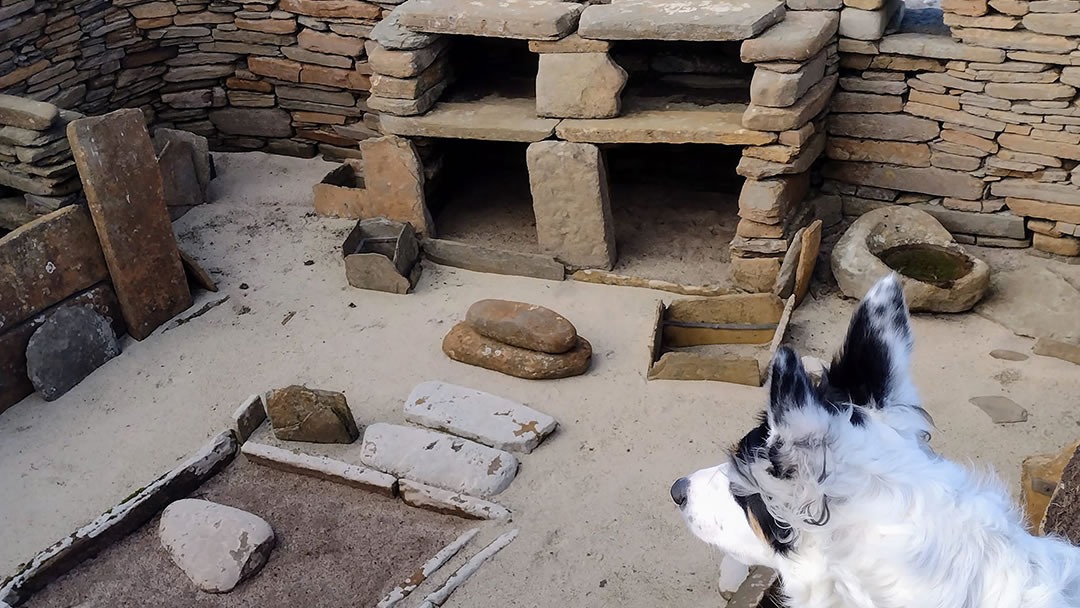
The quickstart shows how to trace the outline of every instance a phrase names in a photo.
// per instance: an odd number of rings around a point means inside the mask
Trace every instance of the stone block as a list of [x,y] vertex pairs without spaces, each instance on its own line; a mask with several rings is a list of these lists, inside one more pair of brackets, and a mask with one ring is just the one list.
[[577,32],[558,40],[530,40],[528,44],[529,50],[535,53],[608,53],[613,46],[613,42],[602,40],[593,40],[582,38]]
[[591,4],[582,14],[577,33],[585,38],[607,40],[730,41],[751,38],[784,18],[785,10],[783,5],[769,0],[752,0],[739,4],[739,10],[731,10],[732,5],[722,0],[622,0],[609,4]]
[[834,93],[830,108],[832,112],[843,113],[894,113],[902,111],[904,103],[902,97],[893,95],[883,95],[868,93],[860,93],[844,91]]
[[434,225],[425,201],[424,187],[425,179],[421,160],[412,142],[395,135],[366,139],[359,144],[365,167],[364,182],[372,215],[410,223],[415,231],[429,237],[435,236]]
[[261,395],[255,394],[248,397],[234,412],[232,416],[233,428],[239,442],[243,444],[266,419],[266,411]]
[[437,381],[430,381],[416,385],[406,400],[404,408],[405,419],[409,422],[469,439],[495,448],[512,452],[529,453],[549,434],[555,430],[557,423],[553,418],[541,412],[507,399],[473,389]]
[[27,373],[34,387],[47,402],[56,400],[108,361],[120,354],[120,347],[109,318],[84,305],[64,306],[49,317],[31,336],[26,349]]
[[371,78],[370,90],[372,95],[386,98],[407,99],[415,99],[420,97],[427,91],[437,84],[447,81],[451,76],[451,69],[448,59],[438,59],[415,77],[407,78],[399,78],[375,73]]
[[470,102],[441,102],[422,116],[398,116],[384,115],[379,118],[384,133],[415,137],[436,137],[507,141],[536,142],[550,137],[559,121],[554,119],[536,117],[536,103],[531,99],[499,99],[485,100],[477,100]]
[[478,3],[467,0],[411,0],[396,9],[398,22],[405,27],[420,32],[471,35],[479,36],[543,40],[561,38],[572,32],[577,23],[583,7],[578,3],[549,0],[507,0],[497,3]]
[[552,257],[538,254],[522,253],[445,240],[428,238],[423,241],[422,248],[426,257],[435,263],[474,271],[498,274],[523,276],[558,281],[562,281],[565,276],[565,267]]
[[610,269],[616,258],[614,227],[611,213],[606,172],[601,152],[596,145],[570,142],[547,141],[531,144],[526,152],[538,239],[541,249],[565,264],[577,268],[588,267]]
[[476,302],[469,307],[466,316],[466,322],[480,334],[507,344],[531,350],[553,354],[559,354],[567,352],[577,344],[577,333],[573,324],[557,313],[547,308],[527,303],[496,299],[485,299]]
[[984,15],[988,12],[987,0],[943,0],[940,7],[946,12],[967,16],[976,17]]
[[739,199],[739,216],[744,219],[766,224],[777,224],[787,216],[788,211],[804,199],[809,189],[809,173],[797,174],[762,180],[749,179],[744,182]]
[[1033,235],[1032,246],[1038,250],[1063,256],[1073,257],[1080,256],[1080,239],[1070,236],[1063,236],[1055,237],[1037,233]]
[[1076,12],[1069,14],[1041,14],[1031,13],[1023,17],[1022,22],[1025,29],[1043,34],[1061,36],[1075,36],[1080,30],[1080,9]]
[[341,36],[337,34],[326,32],[320,32],[305,28],[297,35],[297,41],[300,47],[310,51],[354,58],[362,56],[364,52],[364,40],[348,36]]
[[382,47],[391,50],[415,50],[430,46],[440,40],[442,36],[415,31],[405,27],[400,23],[399,18],[402,9],[400,4],[374,26],[369,33],[370,39]]
[[327,216],[358,219],[364,217],[368,208],[367,195],[363,179],[362,168],[351,162],[345,162],[325,176],[321,182],[313,186],[313,194],[314,206],[316,213]]
[[942,196],[947,196],[974,201],[982,197],[984,183],[979,179],[963,173],[934,167],[920,168],[895,166],[873,163],[862,163],[834,161],[825,165],[823,172],[826,177],[849,183]]
[[618,116],[621,105],[621,93],[628,79],[626,71],[612,60],[607,53],[544,53],[539,56],[539,66],[536,79],[536,112],[539,116],[566,118],[606,118]]
[[1026,235],[1023,218],[1007,212],[1003,213],[986,213],[961,211],[949,209],[939,206],[920,203],[911,206],[930,214],[948,230],[954,233],[971,234],[983,236],[1023,239]]
[[1005,83],[989,82],[985,88],[985,92],[989,95],[997,98],[1009,100],[1072,100],[1076,93],[1076,88],[1063,83]]
[[592,349],[588,341],[579,336],[575,347],[565,353],[557,354],[542,353],[509,345],[480,334],[465,322],[456,325],[443,339],[442,351],[453,360],[525,379],[551,379],[564,378],[584,374],[588,369],[591,361]]
[[[1008,31],[972,28],[954,28],[954,35],[967,44],[1008,50],[1023,51],[1038,53],[1064,54],[1076,49],[1076,42],[1061,36],[1039,34],[1024,30]],[[1056,17],[1051,14],[1043,17]],[[1018,57],[1021,61],[1029,60]]]
[[192,301],[164,198],[162,181],[142,112],[138,110],[120,110],[103,116],[76,120],[68,125],[68,136],[116,293],[130,334],[139,341],[150,335],[158,326],[190,306]]
[[842,161],[873,162],[914,167],[930,167],[930,147],[924,143],[864,140],[839,137],[830,137],[826,149],[827,158]]
[[518,460],[510,453],[483,445],[470,440],[430,430],[382,423],[367,426],[362,442],[361,462],[365,465],[404,478],[451,491],[482,498],[493,496],[505,490],[515,477],[518,466]]
[[[1020,199],[1031,199],[1053,203],[1080,207],[1080,187],[1067,184],[1046,183],[1031,179],[1006,179],[995,183],[991,187],[991,193],[1000,197],[1014,197]],[[1036,214],[1029,214],[1038,217],[1076,223],[1074,220],[1061,217],[1053,217]]]
[[879,10],[864,10],[851,7],[845,7],[840,11],[839,26],[838,31],[840,36],[859,40],[874,41],[880,39],[885,31],[887,26],[895,14],[903,5],[903,1],[890,0]]
[[886,36],[882,39],[879,45],[880,52],[920,57],[990,63],[998,64],[1005,61],[1005,51],[998,49],[986,48],[959,43],[949,36],[919,34],[921,33],[898,33]]
[[768,257],[750,258],[734,256],[731,259],[731,272],[732,282],[740,288],[755,293],[763,293],[770,292],[778,277],[782,260],[777,257]]
[[220,132],[231,135],[279,138],[292,137],[291,117],[288,112],[279,109],[263,108],[223,108],[209,112],[209,119]]
[[278,6],[280,10],[292,13],[314,17],[327,18],[374,19],[379,17],[381,13],[379,6],[360,0],[281,0]]
[[826,58],[824,53],[819,53],[803,67],[793,73],[782,73],[764,69],[759,66],[755,71],[750,84],[750,99],[755,105],[771,107],[789,107],[797,101],[808,91],[810,87],[820,82],[824,75]]
[[368,109],[386,114],[400,116],[411,116],[425,113],[433,107],[447,86],[447,82],[443,81],[433,86],[416,99],[408,100],[371,96],[367,100]]
[[419,257],[419,245],[414,232],[410,224],[379,217],[374,217],[359,221],[343,244],[344,265],[347,282],[353,287],[402,294],[408,293],[419,278],[421,267],[417,264]]
[[838,78],[834,74],[826,77],[808,90],[806,94],[792,106],[785,108],[772,108],[750,104],[743,115],[742,122],[744,128],[765,131],[784,131],[798,128],[807,123],[821,112],[827,105]]
[[352,443],[360,434],[344,395],[340,393],[294,385],[271,391],[265,399],[265,408],[275,436],[280,440],[322,443]]
[[818,133],[788,162],[780,162],[755,158],[745,154],[736,167],[736,171],[739,175],[753,179],[763,179],[779,175],[803,173],[809,169],[825,149],[826,137],[824,133]]
[[745,40],[740,47],[740,55],[743,63],[755,63],[780,60],[787,61],[803,61],[813,57],[824,48],[837,32],[839,17],[835,12],[817,11],[792,11],[784,14],[782,21],[771,27],[755,38]]
[[369,66],[374,73],[399,78],[409,78],[417,76],[429,66],[440,56],[447,46],[444,38],[440,38],[434,43],[424,47],[413,50],[391,50],[372,40],[365,43]]
[[0,124],[25,129],[41,131],[52,127],[59,117],[59,110],[55,105],[28,98],[0,94]]

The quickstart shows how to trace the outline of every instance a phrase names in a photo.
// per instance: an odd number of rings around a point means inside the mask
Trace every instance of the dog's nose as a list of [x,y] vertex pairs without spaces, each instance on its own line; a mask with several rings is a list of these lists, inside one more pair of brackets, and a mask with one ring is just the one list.
[[670,494],[674,502],[681,507],[684,506],[687,500],[690,483],[687,478],[683,477],[675,481],[670,490]]

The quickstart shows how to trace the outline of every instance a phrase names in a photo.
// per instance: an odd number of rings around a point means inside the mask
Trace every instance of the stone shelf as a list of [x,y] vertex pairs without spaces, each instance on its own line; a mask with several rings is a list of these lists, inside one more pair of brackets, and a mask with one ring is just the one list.
[[491,94],[468,101],[444,101],[438,103],[424,115],[403,117],[385,115],[379,120],[384,132],[404,136],[524,142],[540,141],[551,136],[559,120],[537,117],[535,99],[529,97],[511,98]]
[[472,0],[412,0],[397,9],[399,23],[407,28],[418,32],[536,40],[557,40],[572,32],[582,11],[582,5],[574,2],[562,2],[555,0],[501,0],[497,2],[479,2]]
[[595,4],[587,7],[581,15],[577,33],[584,38],[606,40],[721,41],[736,41],[751,38],[783,19],[785,12],[784,3],[773,0],[620,0],[607,4]]
[[703,105],[681,102],[669,102],[662,99],[629,97],[623,100],[623,110],[619,117],[607,119],[563,119],[556,128],[556,134],[567,141],[590,143],[689,143],[735,145],[764,145],[776,141],[776,134],[742,128],[741,120],[747,105],[736,103],[723,103]]

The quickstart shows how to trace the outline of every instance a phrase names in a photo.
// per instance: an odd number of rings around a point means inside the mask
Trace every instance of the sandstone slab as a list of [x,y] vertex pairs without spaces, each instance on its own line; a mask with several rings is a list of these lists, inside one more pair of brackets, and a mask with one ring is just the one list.
[[367,139],[359,143],[365,170],[364,179],[368,202],[374,215],[411,224],[417,233],[430,237],[434,236],[434,224],[426,205],[424,188],[425,178],[422,163],[414,144],[408,140],[395,136],[386,136]]
[[777,224],[787,216],[788,211],[804,199],[809,189],[809,173],[781,176],[762,180],[748,179],[744,182],[739,199],[739,217],[766,224]]
[[1021,503],[1024,509],[1028,530],[1033,533],[1038,533],[1039,527],[1045,515],[1047,507],[1060,480],[1065,467],[1080,444],[1080,442],[1075,442],[1056,452],[1032,455],[1022,460],[1021,491]]
[[466,322],[481,335],[515,346],[531,350],[553,354],[561,354],[573,348],[577,342],[577,333],[575,327],[564,317],[547,308],[526,303],[503,300],[485,299],[471,305],[466,314]]
[[[1047,183],[1032,179],[1006,179],[995,183],[991,187],[991,193],[1000,197],[1010,197],[1020,199],[1030,199],[1063,205],[1080,207],[1080,187],[1061,183]],[[1076,220],[1061,217],[1022,213],[1022,214],[1068,222],[1076,223]],[[1080,208],[1076,213],[1080,215]]]
[[883,163],[913,167],[930,167],[930,147],[924,143],[851,139],[842,137],[831,137],[828,141],[826,152],[827,157],[833,160]]
[[431,430],[381,423],[367,426],[362,442],[361,462],[365,465],[394,475],[450,491],[482,498],[493,496],[505,490],[515,477],[518,467],[518,460],[508,452],[483,445],[470,440]]
[[440,38],[436,42],[414,50],[392,50],[371,39],[364,44],[370,69],[375,73],[400,78],[408,78],[416,76],[428,67],[440,56],[447,46],[445,39]]
[[934,36],[917,33],[898,33],[885,36],[879,44],[879,51],[883,53],[891,53],[919,57],[991,63],[995,64],[1004,62],[1006,53],[1002,50],[975,46],[959,43],[950,36]]
[[419,243],[410,224],[391,220],[381,217],[370,217],[359,221],[344,242],[342,248],[347,282],[353,287],[399,294],[407,294],[420,277],[421,269],[418,263],[420,252]]
[[110,319],[97,312],[89,306],[65,306],[52,315],[32,334],[26,349],[27,373],[34,387],[47,402],[56,400],[108,361],[120,354],[120,347]]
[[401,11],[400,5],[395,8],[372,28],[369,34],[371,40],[384,48],[392,50],[410,50],[421,49],[435,44],[441,37],[436,34],[431,34],[415,31],[405,27],[400,23],[399,18]]
[[557,423],[552,417],[536,410],[504,398],[473,389],[437,381],[428,381],[420,384],[413,388],[405,403],[404,412],[406,420],[412,423],[467,438],[495,448],[512,452],[529,453],[538,446],[545,437],[555,430]]
[[[955,28],[953,33],[965,43],[977,46],[1037,53],[1064,54],[1076,49],[1076,42],[1066,38],[1035,33],[1023,30],[1007,31],[973,28]],[[1058,17],[1054,15],[1042,15],[1042,17]]]
[[481,335],[464,322],[456,325],[444,338],[442,348],[445,354],[456,361],[527,379],[545,379],[562,378],[584,374],[588,369],[591,361],[592,349],[588,341],[579,336],[577,345],[565,353],[556,355],[542,353],[504,344]]
[[750,99],[755,105],[773,107],[789,107],[802,97],[813,85],[818,83],[823,78],[826,66],[826,54],[820,53],[797,71],[790,73],[775,72],[758,67],[755,71],[750,83]]
[[800,252],[795,273],[795,282],[794,287],[795,303],[796,307],[804,300],[809,291],[809,286],[820,248],[822,232],[822,220],[816,220],[806,227],[800,245]]
[[265,564],[275,544],[276,538],[270,525],[262,518],[237,508],[197,499],[181,499],[171,504],[162,512],[158,529],[161,542],[173,561],[200,590],[212,593],[230,592],[238,583],[257,573]]
[[565,267],[549,255],[523,253],[475,245],[449,240],[426,238],[421,245],[426,257],[435,263],[480,272],[499,274],[524,276],[557,281],[562,281],[565,276]]
[[581,16],[578,33],[583,38],[610,40],[727,41],[749,39],[784,18],[785,13],[784,4],[770,0],[753,0],[738,2],[723,0],[621,0],[608,4],[594,4],[587,7]]
[[244,443],[241,451],[247,459],[257,464],[279,470],[320,479],[392,497],[397,494],[398,482],[396,477],[376,470],[323,455],[300,453],[279,447],[251,440]]
[[399,484],[401,498],[407,504],[414,507],[469,519],[488,520],[498,520],[510,518],[510,511],[504,507],[493,502],[460,493],[456,493],[429,485],[412,481],[407,479],[402,479]]
[[984,187],[981,180],[964,173],[934,167],[922,168],[895,166],[872,163],[834,162],[826,165],[823,172],[827,177],[850,183],[942,196],[948,196],[968,200],[976,200],[981,199]]
[[5,125],[20,128],[41,131],[50,128],[56,121],[59,116],[59,110],[55,105],[28,98],[0,94],[0,125]]
[[192,301],[164,198],[162,181],[142,112],[138,110],[120,110],[103,116],[76,120],[68,125],[69,138],[114,287],[130,334],[139,341],[150,335],[158,326],[190,306]]
[[1032,13],[1023,17],[1022,21],[1024,28],[1033,32],[1061,36],[1075,36],[1080,30],[1080,11],[1064,14],[1055,14],[1051,13],[1041,14]]
[[612,60],[607,53],[544,53],[539,56],[539,66],[536,78],[536,112],[539,116],[566,118],[607,118],[619,115],[621,104],[620,96],[628,78],[626,71]]
[[288,387],[271,391],[265,399],[265,409],[276,437],[283,440],[319,443],[352,443],[360,434],[344,395],[340,393],[293,385]]
[[233,428],[239,441],[242,445],[266,419],[266,411],[261,395],[255,394],[248,397],[234,412],[232,416]]
[[281,0],[278,7],[282,11],[314,17],[329,18],[374,19],[380,16],[381,11],[377,5],[360,0]]
[[604,119],[566,119],[559,122],[554,130],[559,137],[568,141],[594,143],[709,143],[731,145],[763,145],[775,142],[778,136],[774,133],[742,127],[742,119],[746,106],[739,104],[718,104],[704,107],[689,103],[667,103],[662,107],[632,99],[626,99],[619,117]]
[[538,241],[542,250],[572,268],[612,268],[616,257],[614,223],[612,217],[605,164],[600,149],[592,144],[554,141],[531,143],[526,154]]
[[936,138],[940,132],[940,128],[936,121],[902,114],[837,114],[828,116],[827,131],[832,135],[855,138],[910,142],[924,142]]
[[559,121],[554,119],[537,117],[535,103],[529,99],[510,99],[492,96],[483,100],[466,103],[443,101],[421,116],[398,116],[384,115],[380,117],[380,126],[388,134],[416,137],[442,137],[447,138],[534,142],[550,137]]
[[797,129],[807,123],[821,112],[827,105],[837,81],[837,75],[832,75],[826,77],[809,89],[804,96],[791,106],[786,108],[772,108],[750,104],[743,115],[742,124],[745,128],[763,131],[783,131]]
[[1069,236],[1063,236],[1055,237],[1037,233],[1033,235],[1032,245],[1035,249],[1046,252],[1064,256],[1073,257],[1080,256],[1080,239]]
[[1046,509],[1045,516],[1039,527],[1039,533],[1045,535],[1053,535],[1072,543],[1080,542],[1080,518],[1076,517],[1080,509],[1080,460],[1074,452],[1063,470],[1058,484]]
[[288,137],[292,136],[291,119],[289,114],[283,110],[266,108],[261,109],[245,108],[223,108],[209,112],[209,119],[219,131],[231,135],[265,137]]
[[995,424],[1005,424],[1023,422],[1028,419],[1028,411],[1009,398],[1001,396],[980,396],[970,398],[969,402],[985,412]]
[[572,32],[582,11],[582,6],[576,3],[551,0],[506,0],[496,3],[479,3],[466,0],[410,0],[396,9],[398,22],[405,27],[420,32],[526,39],[559,39]]
[[1051,357],[1079,365],[1080,365],[1080,345],[1072,344],[1064,342],[1043,336],[1037,338],[1034,346],[1032,352],[1037,355]]
[[766,30],[759,36],[744,41],[740,48],[740,56],[744,63],[755,63],[771,61],[803,61],[814,57],[829,41],[837,32],[839,17],[837,13],[829,11],[787,11],[780,22]]
[[903,6],[903,2],[895,0],[889,0],[880,10],[864,10],[851,7],[845,7],[841,10],[838,31],[841,36],[858,40],[874,41],[880,39],[885,31],[887,26],[897,11]]

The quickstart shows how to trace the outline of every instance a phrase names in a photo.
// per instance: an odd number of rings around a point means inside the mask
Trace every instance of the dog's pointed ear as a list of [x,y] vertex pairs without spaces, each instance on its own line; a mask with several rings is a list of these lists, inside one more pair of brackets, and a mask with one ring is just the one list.
[[782,346],[777,350],[770,364],[769,383],[769,400],[768,417],[771,428],[776,429],[784,425],[791,413],[814,405],[814,396],[809,377],[796,353],[788,347]]
[[825,375],[823,387],[827,392],[829,401],[850,403],[871,407],[886,407],[891,404],[919,405],[919,398],[910,377],[909,363],[913,344],[908,312],[901,283],[894,273],[877,282],[868,292],[855,311],[843,346]]

